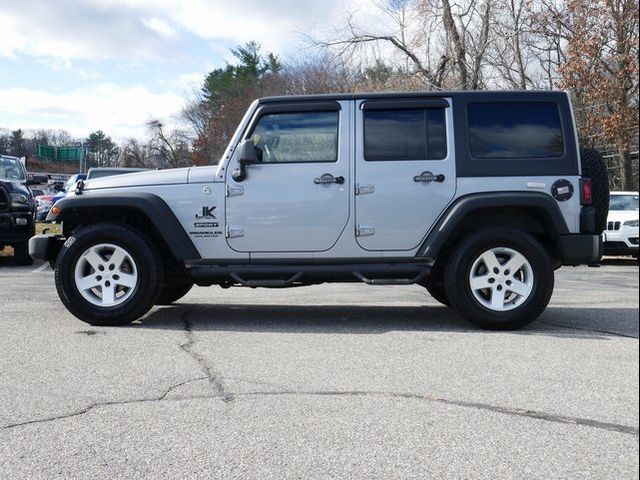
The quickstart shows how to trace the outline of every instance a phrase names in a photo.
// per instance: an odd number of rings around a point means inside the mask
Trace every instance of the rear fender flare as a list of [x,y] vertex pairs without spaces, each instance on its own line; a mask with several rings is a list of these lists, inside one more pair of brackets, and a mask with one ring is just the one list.
[[567,225],[559,207],[553,198],[546,194],[538,192],[502,192],[498,193],[484,193],[467,195],[459,198],[450,206],[435,224],[419,248],[416,257],[436,258],[441,251],[446,247],[449,240],[465,217],[475,211],[493,208],[509,207],[516,208],[531,208],[544,212],[554,231],[550,232],[555,236],[570,234]]

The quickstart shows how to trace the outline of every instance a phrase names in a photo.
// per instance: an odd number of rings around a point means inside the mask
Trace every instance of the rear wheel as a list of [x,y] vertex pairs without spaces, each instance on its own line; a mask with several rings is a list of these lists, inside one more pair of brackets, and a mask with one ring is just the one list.
[[163,279],[162,264],[155,251],[138,232],[122,224],[114,223],[98,223],[76,231],[66,241],[59,254],[55,270],[55,279],[59,297],[70,312],[82,321],[95,325],[111,326],[128,324],[145,314],[154,304],[159,294]]
[[454,252],[447,266],[445,274],[445,289],[452,306],[463,316],[481,328],[504,330],[521,328],[537,318],[547,306],[553,291],[554,279],[554,272],[546,251],[535,238],[524,232],[511,229],[504,228],[479,231],[460,243]]

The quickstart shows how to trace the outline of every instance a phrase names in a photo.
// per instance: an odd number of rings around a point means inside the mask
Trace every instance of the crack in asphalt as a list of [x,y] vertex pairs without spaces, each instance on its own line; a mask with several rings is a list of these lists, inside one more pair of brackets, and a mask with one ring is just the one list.
[[543,321],[539,321],[539,323],[549,326],[575,330],[589,332],[599,333],[614,336],[626,338],[638,339],[640,337],[633,335],[616,332],[605,330],[601,330],[589,328],[583,328],[576,326],[553,323]]
[[181,320],[183,324],[185,334],[187,338],[187,342],[180,345],[180,348],[193,358],[197,363],[202,371],[206,374],[210,384],[211,384],[220,395],[223,401],[227,403],[233,401],[234,397],[232,393],[228,391],[221,379],[203,356],[194,350],[196,342],[195,336],[193,330],[193,326],[188,319],[188,315],[192,312],[190,310],[186,310],[181,316]]
[[235,394],[239,396],[253,396],[302,395],[333,396],[378,396],[429,401],[458,407],[469,408],[514,416],[524,417],[556,423],[591,427],[620,433],[638,436],[639,432],[638,427],[583,418],[553,414],[535,410],[524,409],[451,399],[411,393],[376,391],[286,391],[284,392],[254,392],[243,394]]
[[172,385],[159,396],[151,397],[146,397],[135,399],[98,402],[93,403],[81,409],[65,414],[22,422],[6,425],[0,428],[4,430],[17,427],[35,424],[53,422],[53,421],[62,420],[86,414],[98,407],[123,405],[150,402],[154,402],[166,400],[167,395],[175,389],[192,382],[208,379],[208,377],[199,377],[177,383]]
[[[194,360],[205,375],[179,382],[170,386],[160,395],[127,400],[96,402],[78,410],[66,414],[0,426],[1,431],[23,426],[54,422],[84,415],[99,407],[103,407],[171,401],[177,401],[220,398],[225,404],[237,398],[289,396],[328,396],[344,397],[371,396],[419,400],[447,405],[545,421],[555,423],[589,427],[618,433],[639,436],[638,427],[577,417],[547,413],[541,411],[444,398],[408,392],[371,391],[361,390],[289,390],[285,387],[261,381],[232,377],[224,377],[217,374],[202,355],[195,351],[196,341],[192,324],[187,317],[192,311],[186,310],[180,318],[187,341],[178,346]],[[194,382],[206,380],[213,386],[216,393],[208,395],[190,395],[167,398],[169,394],[178,388]],[[279,391],[271,391],[235,393],[229,392],[222,379],[275,388]],[[622,334],[544,322],[539,322],[546,325],[572,329],[589,331],[636,339],[637,337]]]
[[[345,391],[284,390],[284,391],[248,392],[234,394],[234,398],[293,396],[329,396],[344,397],[371,396],[419,400],[478,410],[489,411],[495,413],[534,419],[555,423],[588,427],[629,435],[638,436],[640,431],[637,427],[609,422],[604,422],[586,418],[553,414],[535,410],[524,409],[451,399],[405,392],[367,391],[363,390]],[[46,418],[12,424],[2,427],[3,430],[34,424],[53,422],[83,415],[98,407],[119,406],[133,404],[152,403],[166,401],[176,401],[223,398],[223,394],[182,396],[167,398],[168,394],[175,389],[190,383],[203,380],[210,380],[209,376],[190,379],[171,386],[161,396],[118,401],[100,402],[92,404],[82,409],[67,414]],[[245,381],[249,383],[256,383],[251,381]]]

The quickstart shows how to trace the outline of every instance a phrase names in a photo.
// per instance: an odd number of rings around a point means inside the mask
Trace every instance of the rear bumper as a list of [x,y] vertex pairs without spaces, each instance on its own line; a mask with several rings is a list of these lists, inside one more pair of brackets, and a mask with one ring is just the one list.
[[59,235],[37,235],[29,239],[29,253],[32,258],[39,260],[47,261],[56,259],[60,250],[66,239]]
[[559,244],[562,257],[562,261],[563,265],[573,265],[590,264],[599,262],[602,257],[603,251],[603,243],[600,235],[590,235],[579,234],[575,235],[561,235]]

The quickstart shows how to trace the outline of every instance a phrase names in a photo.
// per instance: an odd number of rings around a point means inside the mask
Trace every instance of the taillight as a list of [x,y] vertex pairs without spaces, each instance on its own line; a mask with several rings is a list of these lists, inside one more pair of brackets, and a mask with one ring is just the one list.
[[581,205],[587,206],[592,204],[592,182],[590,178],[581,178]]

